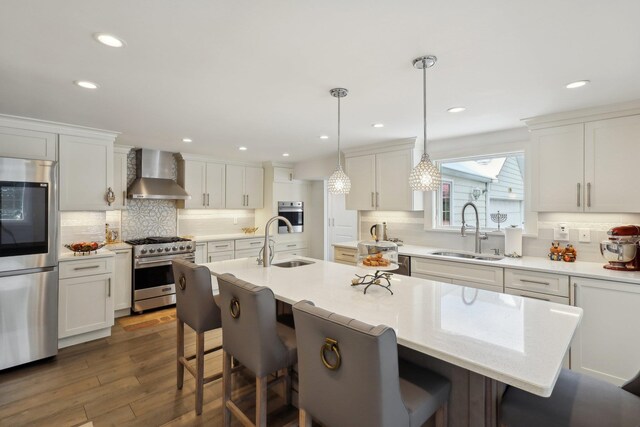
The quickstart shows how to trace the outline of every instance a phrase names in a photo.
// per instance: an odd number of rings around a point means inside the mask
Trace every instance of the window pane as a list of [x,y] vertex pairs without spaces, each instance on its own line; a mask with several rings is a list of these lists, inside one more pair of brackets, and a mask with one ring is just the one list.
[[[497,228],[498,212],[507,216],[501,227],[512,225],[522,225],[524,218],[524,154],[519,154],[486,158],[469,159],[462,161],[447,161],[441,162],[441,169],[443,182],[439,196],[440,202],[438,208],[441,212],[438,216],[441,226],[459,226],[462,222],[462,208],[466,203],[471,202],[475,204],[478,210],[481,228]],[[469,225],[474,225],[476,220],[473,213],[469,208],[465,214],[465,219]]]

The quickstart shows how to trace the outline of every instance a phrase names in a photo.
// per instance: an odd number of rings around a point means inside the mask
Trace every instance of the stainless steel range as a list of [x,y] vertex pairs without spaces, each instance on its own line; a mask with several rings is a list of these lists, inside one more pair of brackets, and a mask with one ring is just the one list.
[[175,304],[175,287],[172,269],[172,260],[177,259],[184,259],[195,262],[195,242],[190,240],[177,237],[150,237],[143,239],[128,240],[126,243],[133,245],[133,278],[132,282],[133,290],[133,310],[138,313],[154,308]]

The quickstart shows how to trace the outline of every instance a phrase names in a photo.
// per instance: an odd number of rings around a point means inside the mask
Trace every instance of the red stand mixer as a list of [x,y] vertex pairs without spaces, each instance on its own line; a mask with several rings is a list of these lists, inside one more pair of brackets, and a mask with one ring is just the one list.
[[629,225],[611,228],[607,233],[610,237],[606,240],[600,243],[600,249],[602,256],[610,263],[603,266],[607,269],[622,271],[640,271],[640,226]]

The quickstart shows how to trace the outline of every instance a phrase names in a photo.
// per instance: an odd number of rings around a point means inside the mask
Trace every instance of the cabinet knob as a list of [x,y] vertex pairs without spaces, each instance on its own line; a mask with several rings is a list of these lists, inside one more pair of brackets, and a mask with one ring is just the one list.
[[115,194],[110,186],[108,189],[106,195],[106,200],[108,204],[108,206],[112,206],[111,205],[115,200]]

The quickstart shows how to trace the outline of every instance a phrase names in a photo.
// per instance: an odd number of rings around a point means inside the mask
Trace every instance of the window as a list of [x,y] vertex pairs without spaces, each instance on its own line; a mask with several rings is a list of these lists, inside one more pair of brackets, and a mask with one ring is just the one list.
[[[437,196],[437,227],[443,228],[452,227],[460,227],[462,223],[462,210],[465,203],[472,202],[477,207],[481,228],[496,229],[500,220],[501,228],[512,225],[522,225],[524,221],[524,157],[522,153],[489,157],[482,157],[460,160],[445,160],[440,162],[442,177],[442,184]],[[467,223],[474,224],[475,220],[474,214],[467,209],[465,216]]]

